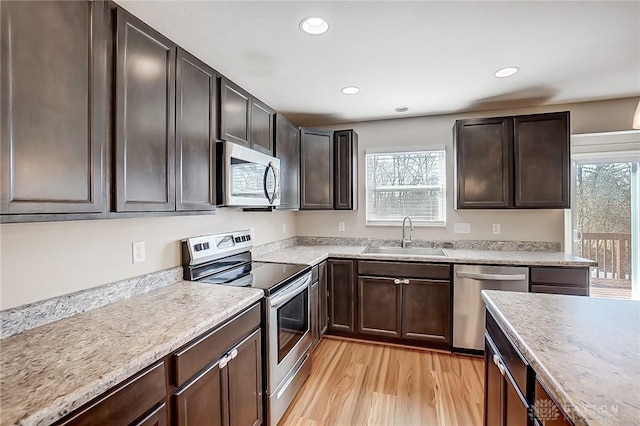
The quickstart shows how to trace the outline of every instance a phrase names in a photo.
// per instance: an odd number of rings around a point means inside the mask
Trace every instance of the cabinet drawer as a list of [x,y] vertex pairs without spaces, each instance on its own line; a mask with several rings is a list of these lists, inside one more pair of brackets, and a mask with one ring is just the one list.
[[161,362],[134,378],[118,386],[114,390],[99,398],[86,408],[71,416],[68,420],[58,423],[59,425],[74,426],[104,424],[130,424],[166,397],[167,386],[166,382],[165,363]]
[[565,286],[582,287],[588,287],[589,281],[589,268],[581,268],[541,267],[531,267],[530,279],[531,283],[542,284],[560,284]]
[[569,295],[588,296],[589,294],[588,288],[574,287],[565,286],[559,285],[543,285],[531,284],[531,293],[539,293],[560,294]]
[[358,261],[358,275],[391,277],[422,278],[449,280],[451,273],[451,265],[446,265],[426,264],[402,262],[366,261]]
[[486,322],[486,329],[497,350],[497,354],[501,357],[510,374],[522,395],[526,397],[528,386],[528,364],[513,345],[507,336],[503,332],[492,316],[487,311]]
[[244,336],[248,335],[252,331],[260,326],[260,304],[256,304],[243,314],[219,328],[199,338],[174,354],[173,359],[175,370],[173,381],[176,386],[180,386],[190,378],[209,364],[217,359],[226,352]]
[[319,265],[317,265],[312,268],[312,278],[311,282],[314,283],[318,281],[319,273]]

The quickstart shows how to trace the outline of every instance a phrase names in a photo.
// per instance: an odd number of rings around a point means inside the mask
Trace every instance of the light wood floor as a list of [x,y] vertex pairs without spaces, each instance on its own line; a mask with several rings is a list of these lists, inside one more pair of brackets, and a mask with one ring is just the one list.
[[483,398],[483,358],[465,356],[350,341],[325,336],[313,353],[313,366],[311,374],[280,422],[280,426],[299,425],[307,426],[396,425],[426,426],[431,425],[450,425],[473,426],[482,424]]

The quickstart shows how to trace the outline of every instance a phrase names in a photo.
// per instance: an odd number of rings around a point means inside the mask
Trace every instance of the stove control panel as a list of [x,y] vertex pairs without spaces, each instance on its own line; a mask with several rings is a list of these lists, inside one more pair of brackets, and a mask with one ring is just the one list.
[[249,230],[238,231],[218,234],[205,235],[186,239],[182,241],[184,246],[188,248],[191,261],[189,264],[200,263],[200,261],[217,259],[240,252],[250,250],[253,245],[253,238]]

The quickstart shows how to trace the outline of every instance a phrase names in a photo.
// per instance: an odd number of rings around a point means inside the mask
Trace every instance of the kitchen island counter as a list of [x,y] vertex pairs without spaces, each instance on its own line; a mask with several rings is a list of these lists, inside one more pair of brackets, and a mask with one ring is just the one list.
[[182,281],[177,283],[67,318],[0,340],[1,425],[43,425],[52,423],[199,336],[236,315],[264,297],[263,290],[212,285]]
[[577,425],[640,425],[640,301],[604,299],[558,295],[493,291],[482,291],[488,310],[548,389],[568,417]]

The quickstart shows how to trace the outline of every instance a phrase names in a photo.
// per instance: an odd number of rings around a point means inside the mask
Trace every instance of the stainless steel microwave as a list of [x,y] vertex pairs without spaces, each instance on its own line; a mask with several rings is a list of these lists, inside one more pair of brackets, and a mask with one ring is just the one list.
[[240,145],[226,141],[219,141],[217,145],[217,204],[221,206],[236,207],[267,207],[280,205],[280,159],[261,153]]

